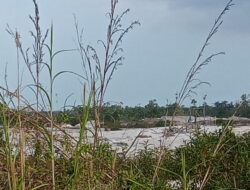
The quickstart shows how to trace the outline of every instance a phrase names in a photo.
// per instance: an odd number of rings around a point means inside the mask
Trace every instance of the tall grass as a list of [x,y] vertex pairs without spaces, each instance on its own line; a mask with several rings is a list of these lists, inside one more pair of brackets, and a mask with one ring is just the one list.
[[[11,134],[10,127],[11,119],[7,116],[9,115],[8,113],[9,109],[8,108],[8,103],[6,102],[6,98],[2,93],[1,96],[1,100],[2,104],[1,109],[1,117],[3,120],[3,136],[2,136],[4,139],[3,147],[1,147],[1,149],[3,148],[4,155],[6,156],[6,162],[8,174],[8,185],[9,189],[16,189],[17,185],[16,167],[16,157],[14,153],[13,155],[13,145],[11,139]],[[11,100],[10,98],[10,102],[11,104]]]
[[[205,40],[204,44],[203,44],[199,53],[194,63],[191,67],[187,74],[180,90],[176,95],[175,109],[173,114],[172,117],[171,125],[169,126],[174,126],[174,119],[177,113],[179,108],[182,104],[185,99],[192,96],[197,94],[196,91],[199,87],[200,86],[204,84],[210,84],[207,82],[201,81],[198,77],[198,75],[204,67],[208,65],[216,56],[225,54],[226,53],[222,52],[215,53],[202,60],[203,56],[204,53],[211,40],[218,31],[223,22],[223,17],[226,13],[233,5],[233,0],[229,0],[225,7],[216,19],[206,39]],[[159,156],[159,160],[158,160],[156,169],[155,170],[155,174],[152,181],[155,182],[157,175],[159,165],[160,167],[162,157],[164,153],[162,152]]]
[[[84,149],[83,148],[84,138],[86,131],[86,127],[89,117],[90,108],[92,99],[93,99],[93,92],[90,92],[89,96],[86,103],[85,97],[83,100],[83,105],[84,111],[82,116],[80,125],[79,138],[76,145],[73,156],[74,160],[74,171],[72,176],[71,189],[77,189],[79,188],[78,185],[79,184],[81,171],[80,170],[80,164],[81,166],[80,158]],[[84,86],[84,97],[86,92]]]
[[[111,0],[110,11],[107,13],[109,21],[107,29],[106,39],[97,41],[102,45],[104,56],[103,60],[97,51],[94,47],[89,45],[85,46],[83,40],[83,30],[79,29],[78,23],[75,18],[75,25],[78,45],[78,49],[81,59],[85,77],[89,88],[93,88],[94,95],[93,104],[95,115],[95,130],[94,132],[95,140],[94,144],[98,143],[98,133],[101,127],[100,120],[101,114],[103,110],[104,100],[105,94],[116,69],[121,65],[124,58],[121,54],[123,52],[122,41],[128,32],[133,29],[135,25],[140,25],[139,21],[134,21],[126,27],[124,27],[122,22],[125,16],[131,10],[127,9],[120,14],[116,14],[117,10],[118,0]],[[89,90],[92,91],[92,89]]]
[[14,32],[10,30],[7,30],[7,31],[13,38],[15,42],[16,52],[17,70],[17,87],[16,91],[17,105],[17,112],[15,115],[17,116],[17,120],[15,125],[17,125],[19,130],[19,139],[20,157],[20,162],[21,172],[20,183],[21,189],[25,189],[25,133],[23,129],[21,117],[21,85],[20,66],[20,59],[19,50],[21,46],[20,40],[20,36],[18,32],[16,31]]

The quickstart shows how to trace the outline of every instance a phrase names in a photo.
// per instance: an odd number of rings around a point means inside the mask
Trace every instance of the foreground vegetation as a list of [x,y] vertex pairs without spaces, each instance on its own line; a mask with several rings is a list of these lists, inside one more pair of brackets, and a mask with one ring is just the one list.
[[[76,189],[143,189],[199,189],[205,175],[209,167],[211,167],[211,172],[204,189],[247,189],[250,185],[250,133],[239,137],[236,136],[228,130],[226,136],[221,143],[219,154],[214,155],[214,151],[222,134],[222,131],[212,134],[196,134],[186,146],[171,151],[166,149],[164,153],[157,177],[154,183],[152,181],[156,167],[158,156],[162,150],[158,149],[148,149],[145,144],[145,150],[137,153],[134,157],[124,158],[122,154],[118,154],[107,144],[100,143],[94,150],[93,144],[83,144],[79,167],[80,171]],[[51,189],[51,184],[50,173],[51,169],[50,164],[50,151],[45,149],[42,144],[35,144],[35,151],[26,157],[26,168],[25,172],[26,180],[26,188],[31,189],[35,187],[42,187],[39,189]],[[74,174],[74,166],[75,162],[74,157],[68,157],[58,152],[55,158],[55,176],[57,189],[72,189],[71,181]],[[1,172],[0,179],[1,189],[8,189],[8,161],[5,156],[1,152]],[[16,165],[16,172],[20,172],[19,164],[20,160],[20,154],[15,155]],[[5,146],[5,141],[0,141],[1,148]],[[68,153],[72,153],[71,149],[64,149]],[[64,145],[66,147],[67,141],[63,141]]]

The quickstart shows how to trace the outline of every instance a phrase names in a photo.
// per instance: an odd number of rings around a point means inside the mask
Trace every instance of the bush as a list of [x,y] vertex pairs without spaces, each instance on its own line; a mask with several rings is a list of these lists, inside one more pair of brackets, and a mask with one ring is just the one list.
[[161,120],[155,123],[155,127],[159,127],[170,126],[170,121],[168,120]]
[[[158,176],[156,183],[152,185],[152,179],[158,159],[159,151],[158,149],[142,151],[133,158],[124,163],[122,168],[123,174],[122,180],[124,183],[128,178],[137,183],[127,182],[126,189],[180,189],[181,181],[178,175],[182,176],[182,154],[185,153],[185,160],[186,172],[189,171],[187,179],[190,184],[190,189],[198,189],[198,183],[200,185],[209,167],[211,168],[210,176],[204,188],[205,190],[222,189],[249,189],[250,185],[250,139],[250,133],[238,137],[230,131],[228,131],[225,137],[222,141],[222,145],[218,154],[214,156],[212,155],[221,136],[221,131],[213,134],[200,134],[193,137],[189,143],[185,147],[181,147],[174,150],[169,150],[165,149],[161,166],[157,176]],[[174,181],[176,186],[170,184]]]
[[221,119],[216,119],[216,125],[219,126],[225,126],[229,124],[229,125],[233,125],[233,121]]
[[216,156],[213,156],[214,151],[219,140],[221,136],[221,132],[216,133],[212,134],[205,134],[194,137],[191,141],[186,147],[176,149],[173,155],[169,158],[164,160],[164,167],[181,174],[181,162],[180,164],[181,156],[181,151],[185,152],[186,158],[186,164],[187,168],[186,171],[191,170],[190,174],[190,178],[192,181],[193,186],[192,189],[196,189],[196,184],[200,184],[209,166],[213,168],[209,179],[206,185],[205,189],[232,188],[244,189],[248,189],[250,186],[250,150],[250,133],[244,135],[239,137],[230,131],[229,130],[226,136],[223,140],[221,148],[219,152]]

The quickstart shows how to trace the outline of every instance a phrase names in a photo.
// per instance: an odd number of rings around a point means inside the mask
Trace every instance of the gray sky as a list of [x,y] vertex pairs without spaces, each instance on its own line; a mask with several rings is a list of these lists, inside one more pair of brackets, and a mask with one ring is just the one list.
[[[130,7],[131,11],[124,21],[125,25],[134,20],[139,20],[141,25],[128,34],[123,42],[125,60],[123,66],[119,67],[112,80],[106,95],[106,101],[122,102],[126,105],[146,104],[151,99],[157,99],[159,104],[165,104],[167,99],[173,103],[175,94],[179,90],[188,70],[193,63],[215,19],[228,0],[127,0],[120,0],[119,11]],[[224,22],[220,30],[213,39],[204,56],[221,51],[226,51],[226,55],[218,57],[200,73],[200,79],[211,83],[211,87],[205,86],[200,89],[196,98],[201,105],[203,95],[208,94],[207,99],[209,103],[222,100],[236,101],[244,93],[249,93],[250,89],[249,83],[250,79],[250,52],[250,0],[234,0],[235,5],[224,18]],[[109,9],[109,0],[38,0],[41,16],[41,22],[44,29],[49,27],[53,20],[55,32],[55,43],[56,49],[68,49],[75,48],[75,35],[73,13],[77,16],[80,25],[84,27],[85,42],[96,46],[97,39],[105,39],[107,20],[105,14]],[[27,16],[34,13],[32,0],[13,0],[2,2],[0,9],[0,62],[1,66],[0,77],[1,86],[3,82],[5,65],[8,61],[8,83],[13,90],[16,84],[16,68],[14,43],[5,30],[7,22],[13,29],[17,28],[21,35],[25,47],[29,46],[30,40],[29,31],[33,28]],[[71,99],[71,103],[75,101],[80,102],[81,87],[77,79],[66,74],[56,85],[57,101],[57,107],[62,104],[68,94],[74,93]],[[56,71],[69,70],[80,72],[80,60],[77,53],[67,53],[60,56],[56,61]],[[23,83],[28,84],[31,80],[23,65]],[[42,76],[46,82],[46,75]]]

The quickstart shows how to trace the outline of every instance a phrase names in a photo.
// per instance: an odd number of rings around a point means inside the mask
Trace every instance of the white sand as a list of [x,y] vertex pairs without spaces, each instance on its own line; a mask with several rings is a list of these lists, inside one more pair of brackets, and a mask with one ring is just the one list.
[[[186,128],[181,126],[176,126],[171,134],[171,135],[164,136],[164,132],[170,128],[166,127],[150,128],[142,129],[144,128],[124,129],[116,131],[104,131],[104,129],[101,129],[100,134],[100,139],[112,145],[113,149],[115,149],[119,152],[124,152],[129,149],[128,153],[129,155],[144,149],[146,146],[147,149],[154,148],[158,148],[162,145],[170,149],[174,149],[174,148],[182,146],[189,141],[195,129],[188,129],[186,132]],[[232,131],[237,135],[241,135],[245,133],[250,132],[250,126],[236,126],[238,127],[233,127]],[[69,125],[64,125],[65,129],[67,133],[73,136],[77,139],[79,136],[79,129],[73,127]],[[217,130],[221,129],[221,127],[215,126],[201,126],[199,130],[203,132],[211,133]],[[89,142],[93,142],[93,136],[91,132],[93,128],[89,122],[88,124],[87,129],[87,139]],[[14,137],[14,142],[18,143],[18,132],[14,132],[14,136],[12,133],[12,137]],[[61,136],[62,132],[60,131],[55,131],[55,135]]]
[[[107,142],[111,144],[113,148],[118,150],[118,152],[126,151],[131,146],[133,147],[129,150],[129,154],[136,152],[143,149],[147,146],[147,148],[157,148],[163,145],[168,148],[171,149],[185,145],[185,143],[189,141],[195,129],[190,129],[186,132],[186,128],[179,126],[174,127],[175,131],[171,136],[164,136],[164,131],[170,129],[167,127],[150,128],[142,129],[144,128],[124,129],[116,131],[105,131],[101,128],[100,134],[102,140]],[[250,126],[241,126],[237,127],[234,127],[233,130],[237,135],[241,135],[247,132],[250,132]],[[221,127],[215,126],[201,126],[199,131],[210,133],[214,132],[217,130],[221,129]],[[73,136],[77,138],[79,133],[79,129],[67,129],[68,132]],[[91,132],[88,132],[87,135],[87,139],[92,143],[93,139]],[[91,128],[89,124],[88,130],[91,131]]]

